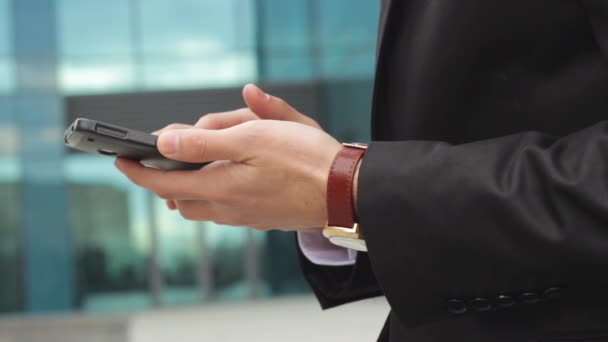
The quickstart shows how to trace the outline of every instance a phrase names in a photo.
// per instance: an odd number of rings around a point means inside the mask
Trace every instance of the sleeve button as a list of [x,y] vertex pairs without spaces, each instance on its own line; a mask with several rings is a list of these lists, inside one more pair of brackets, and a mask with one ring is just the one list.
[[519,301],[525,304],[534,304],[539,302],[540,301],[540,297],[537,293],[531,292],[525,292],[518,297]]
[[466,304],[462,301],[457,299],[452,299],[447,301],[447,311],[451,314],[456,315],[460,315],[466,313],[467,309],[467,308]]
[[476,298],[472,300],[471,300],[469,304],[470,307],[474,310],[478,312],[484,312],[488,311],[492,309],[492,305],[489,300],[488,300],[484,298]]
[[515,300],[512,296],[506,295],[499,295],[497,298],[496,302],[498,307],[501,308],[510,308],[514,306],[515,304]]

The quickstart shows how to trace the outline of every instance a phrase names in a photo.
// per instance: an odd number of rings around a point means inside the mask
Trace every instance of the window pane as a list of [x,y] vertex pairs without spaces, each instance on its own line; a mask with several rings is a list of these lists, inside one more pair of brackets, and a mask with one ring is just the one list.
[[11,29],[11,25],[10,16],[8,15],[9,7],[8,0],[0,0],[0,94],[10,93],[14,86],[14,80],[12,58]]
[[144,84],[146,88],[176,88],[240,83],[254,78],[255,62],[253,51],[253,31],[250,0],[216,0],[210,1],[188,0],[176,0],[172,1],[141,1],[141,10]]
[[308,49],[296,48],[286,48],[285,50],[271,54],[263,61],[264,65],[264,80],[273,81],[281,81],[285,80],[292,81],[304,81],[316,78],[312,57],[311,59]]
[[197,278],[199,269],[198,265],[200,257],[201,242],[196,223],[182,218],[178,212],[166,210],[166,201],[156,198],[155,203],[155,211],[158,230],[158,255],[163,281],[161,301],[164,305],[182,304],[199,302],[202,297],[202,292],[198,287],[199,282]]
[[148,279],[147,275],[149,254],[147,243],[149,239],[147,232],[149,213],[146,209],[145,203],[148,193],[126,182],[107,157],[93,155],[75,154],[66,159],[66,172],[68,188],[68,212],[76,261],[77,285],[77,304],[79,308],[92,311],[130,310],[149,307],[151,303],[148,291]]
[[337,46],[370,45],[374,46],[376,39],[376,35],[379,11],[379,1],[374,1],[331,0],[333,1],[319,1],[320,19],[319,25],[321,42],[322,46]]
[[9,9],[9,0],[0,0],[0,55],[8,55],[12,52],[12,47],[10,42],[11,30],[11,25],[10,16],[8,15]]
[[83,56],[79,56],[63,58],[60,68],[60,86],[64,93],[71,94],[98,93],[116,92],[128,90],[132,90],[135,84],[134,67],[131,58],[124,56],[122,57],[117,55],[109,57],[99,56]]
[[129,1],[120,0],[92,1],[70,0],[58,0],[58,8],[60,59],[60,81],[62,89],[69,93],[76,93],[98,91],[102,92],[122,90],[134,87],[133,51],[131,42],[130,15]]
[[247,245],[246,235],[248,231],[244,228],[220,226],[210,222],[194,222],[183,219],[178,212],[166,210],[165,200],[157,200],[156,214],[158,226],[159,258],[164,283],[161,300],[164,305],[171,305],[197,302],[207,298],[218,300],[246,299],[250,294],[250,289],[245,276],[245,264]]
[[0,94],[6,94],[11,92],[14,87],[14,77],[12,60],[5,56],[0,55]]
[[13,179],[5,174],[6,169],[11,168],[10,164],[15,162],[0,157],[0,273],[7,275],[0,284],[0,312],[15,312],[23,309],[24,301],[24,289],[22,269],[22,257],[21,226],[20,221],[22,216],[21,199],[21,195],[22,191],[20,182]]
[[375,55],[373,48],[359,45],[344,47],[329,47],[324,49],[321,63],[322,73],[326,78],[334,79],[339,78],[371,78],[373,74]]
[[235,51],[223,55],[219,54],[202,57],[197,59],[191,57],[187,58],[156,55],[146,59],[143,69],[144,85],[145,89],[162,89],[166,88],[183,89],[216,86],[227,86],[252,80],[256,77],[255,55],[251,53],[240,53]]
[[131,53],[130,44],[129,15],[129,1],[119,0],[91,1],[73,0],[58,0],[59,35],[62,55],[111,54],[127,55]]
[[264,79],[273,81],[282,80],[307,80],[316,78],[316,66],[312,55],[313,49],[310,38],[311,32],[309,20],[310,7],[308,1],[300,0],[285,1],[281,0],[267,0],[258,2],[262,13],[260,27],[262,35],[262,45],[265,55],[261,61],[262,67],[260,77]]
[[224,300],[244,299],[248,297],[250,289],[246,279],[246,270],[245,270],[247,243],[247,228],[242,228],[216,225],[212,223],[207,223],[206,236],[207,244],[211,250],[210,252],[213,263],[212,267],[214,280],[214,294],[217,299]]
[[22,226],[23,214],[22,197],[23,189],[21,179],[21,166],[17,158],[19,145],[18,129],[13,123],[13,117],[10,97],[0,96],[0,270],[1,274],[9,275],[0,282],[0,312],[17,312],[23,310],[24,300],[24,289],[22,264],[23,260]]
[[15,163],[15,158],[19,152],[19,131],[14,121],[13,106],[13,102],[11,97],[4,96],[0,96],[0,158],[6,157],[6,159],[1,159],[0,164],[0,176],[9,174],[12,177],[19,174],[18,167]]
[[378,1],[363,1],[355,2],[348,0],[336,0],[332,1],[320,1],[320,38],[322,74],[326,77],[335,78],[364,77],[373,75],[377,26],[379,11]]
[[265,47],[271,50],[278,49],[284,49],[285,47],[298,48],[302,48],[309,47],[311,42],[310,37],[309,16],[309,0],[292,0],[288,1],[280,0],[266,0],[260,1],[263,11],[262,25],[263,30]]

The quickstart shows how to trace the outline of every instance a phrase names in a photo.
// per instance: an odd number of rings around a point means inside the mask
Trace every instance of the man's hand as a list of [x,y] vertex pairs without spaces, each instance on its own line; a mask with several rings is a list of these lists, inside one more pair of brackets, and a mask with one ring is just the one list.
[[223,224],[248,226],[260,229],[280,228],[287,229],[319,228],[326,222],[326,184],[330,166],[337,152],[342,148],[341,144],[320,129],[315,121],[301,114],[281,100],[263,93],[257,87],[250,85],[242,90],[248,107],[235,111],[204,116],[194,127],[184,125],[171,127],[161,130],[158,142],[159,150],[168,158],[191,162],[216,161],[198,171],[164,171],[148,169],[135,162],[119,159],[117,165],[133,182],[152,191],[161,197],[169,200],[168,205],[177,208],[184,217],[189,219],[213,221]]
[[[178,123],[171,124],[153,133],[157,135],[165,131],[170,130],[189,128],[195,127],[207,129],[221,129],[230,127],[247,121],[263,119],[269,119],[298,122],[321,129],[320,125],[317,122],[296,110],[281,99],[263,92],[260,88],[253,84],[248,84],[243,89],[242,95],[247,107],[227,112],[217,113],[210,113],[201,117],[195,125],[180,124]],[[178,205],[175,200],[166,200],[167,208],[173,210],[177,209]]]

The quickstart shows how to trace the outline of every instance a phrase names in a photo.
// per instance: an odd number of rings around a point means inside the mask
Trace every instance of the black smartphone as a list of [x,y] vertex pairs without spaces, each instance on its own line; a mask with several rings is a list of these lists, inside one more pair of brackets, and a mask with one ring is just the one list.
[[66,145],[72,148],[86,152],[95,153],[116,157],[116,156],[139,161],[143,166],[165,170],[193,170],[198,169],[210,163],[188,163],[169,159],[163,156],[158,150],[156,144],[157,140],[157,136],[147,133],[141,132],[110,124],[83,118],[77,118],[66,130],[64,136],[64,141]]

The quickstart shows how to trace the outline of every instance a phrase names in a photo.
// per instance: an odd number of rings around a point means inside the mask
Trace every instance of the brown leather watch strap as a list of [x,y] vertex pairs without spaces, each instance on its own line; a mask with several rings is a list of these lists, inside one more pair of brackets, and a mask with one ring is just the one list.
[[327,199],[328,221],[329,226],[352,228],[356,222],[353,192],[353,182],[357,165],[365,152],[366,144],[344,144],[344,148],[338,152],[331,166],[328,178],[327,187]]

